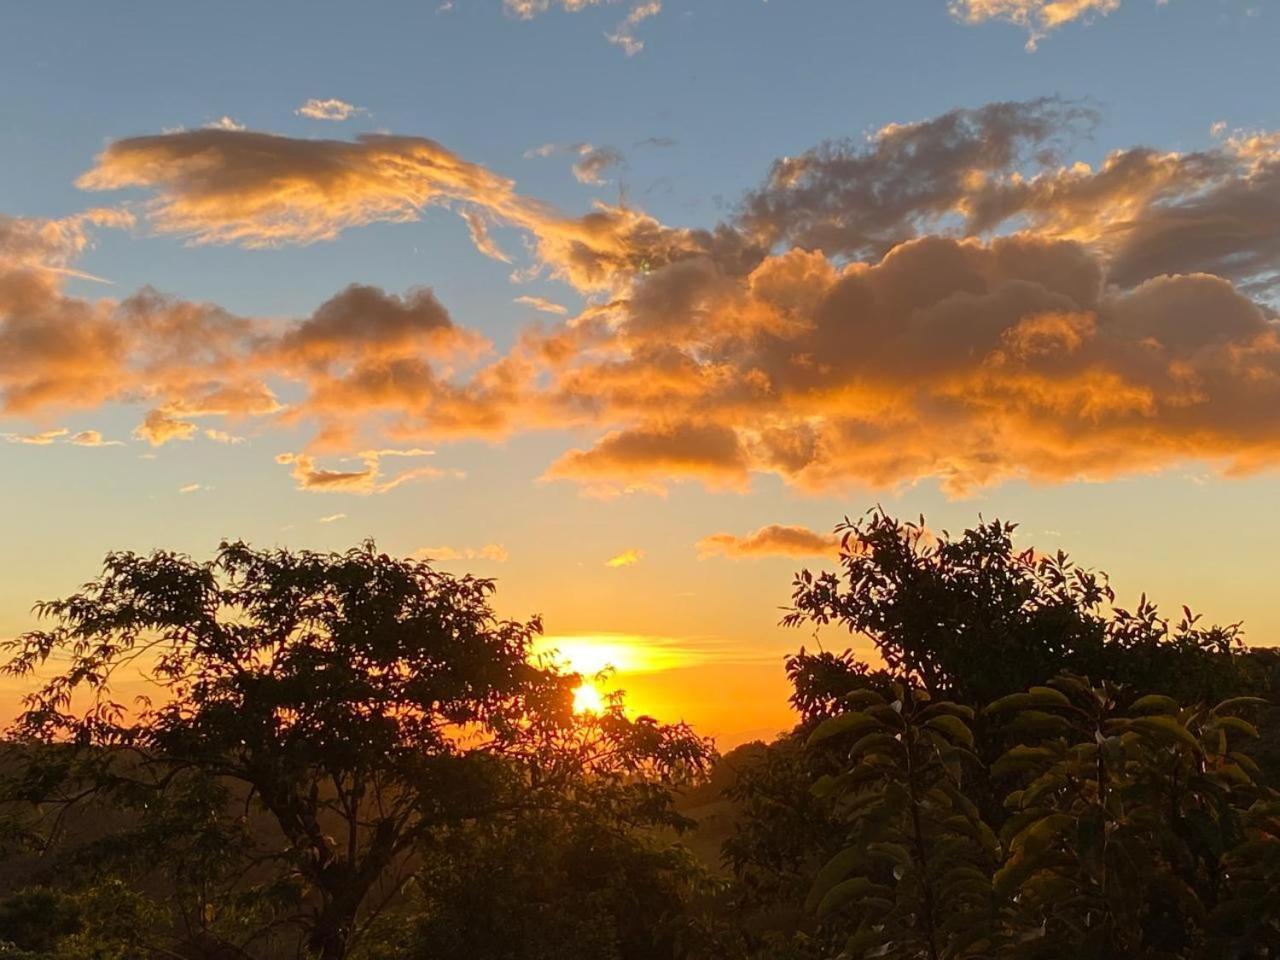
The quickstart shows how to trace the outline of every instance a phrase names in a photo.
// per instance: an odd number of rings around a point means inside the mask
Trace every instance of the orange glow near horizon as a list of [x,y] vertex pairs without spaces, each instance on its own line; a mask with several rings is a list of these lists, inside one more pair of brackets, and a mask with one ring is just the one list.
[[676,642],[668,639],[627,634],[593,634],[583,635],[545,636],[534,645],[535,656],[544,658],[566,670],[591,677],[607,671],[622,674],[653,673],[688,665],[698,659],[694,652],[679,647]]

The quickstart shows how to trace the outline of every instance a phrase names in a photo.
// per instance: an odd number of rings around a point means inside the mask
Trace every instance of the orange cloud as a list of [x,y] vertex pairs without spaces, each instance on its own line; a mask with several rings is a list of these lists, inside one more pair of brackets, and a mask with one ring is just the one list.
[[[222,130],[192,131],[113,143],[85,179],[86,186],[143,186],[153,193],[143,212],[154,229],[182,232],[199,242],[309,242],[373,220],[417,217],[425,206],[444,205],[527,233],[533,261],[520,271],[569,281],[589,304],[579,315],[527,326],[502,356],[458,323],[428,289],[396,295],[372,287],[348,286],[306,317],[270,322],[144,290],[122,300],[70,298],[61,287],[95,221],[0,221],[0,410],[10,415],[120,401],[149,409],[139,435],[153,443],[195,434],[201,416],[313,425],[314,442],[286,460],[301,488],[376,492],[392,482],[358,452],[374,443],[411,444],[573,427],[586,438],[545,472],[604,496],[692,479],[718,489],[746,490],[753,474],[770,474],[807,491],[891,487],[932,479],[956,495],[1015,477],[1046,482],[1109,477],[1200,459],[1232,472],[1269,467],[1280,457],[1280,357],[1274,298],[1280,278],[1280,136],[1236,132],[1195,153],[1119,150],[1094,167],[1068,161],[1070,149],[1098,120],[1089,106],[1046,99],[953,111],[931,120],[887,126],[862,143],[832,142],[778,163],[729,220],[709,229],[674,229],[629,206],[602,206],[575,218],[516,192],[512,183],[423,138],[385,136],[315,142]],[[321,451],[360,459],[354,470],[316,468]]]
[[514,302],[530,307],[541,312],[557,315],[564,315],[568,314],[568,309],[560,304],[540,297],[524,295],[515,298]]
[[682,422],[668,426],[643,427],[607,433],[589,450],[571,450],[554,463],[545,474],[549,478],[568,478],[591,482],[609,489],[611,480],[624,484],[639,480],[658,488],[668,479],[697,478],[722,487],[742,488],[746,483],[748,462],[738,434],[728,426]]
[[308,243],[332,238],[345,229],[378,221],[414,220],[425,205],[480,198],[498,206],[509,200],[512,185],[425,138],[365,134],[352,141],[292,139],[265,133],[216,129],[202,129],[116,141],[98,157],[96,165],[76,181],[81,188],[104,191],[139,186],[157,193],[146,213],[158,230],[187,236],[195,242],[269,246],[284,242]]
[[[465,218],[478,249],[503,261],[507,259],[488,235],[490,221],[532,233],[540,267],[585,289],[608,289],[617,285],[623,276],[667,261],[707,241],[695,233],[667,228],[632,208],[601,205],[584,217],[566,217],[543,203],[516,193],[512,182],[462,158],[430,139],[369,133],[350,141],[297,139],[257,132],[204,129],[120,140],[110,145],[77,183],[87,190],[112,190],[137,186],[154,194],[144,211],[154,230],[186,236],[193,243],[237,243],[249,248],[329,240],[348,229],[376,222],[405,222],[417,219],[428,206],[451,206]],[[608,156],[593,153],[593,170],[598,173]]]
[[501,544],[488,544],[478,548],[468,547],[457,548],[448,546],[422,547],[411,554],[412,558],[442,562],[461,560],[484,560],[496,562],[506,562],[509,556],[507,550]]
[[276,456],[276,463],[292,466],[292,474],[298,489],[313,492],[335,492],[365,495],[385,493],[415,480],[465,476],[459,471],[442,469],[428,466],[409,469],[389,477],[383,476],[382,459],[389,457],[419,457],[432,455],[432,451],[413,449],[405,450],[385,449],[363,451],[357,456],[362,465],[360,469],[338,470],[317,467],[312,456],[299,453],[283,453]]
[[418,288],[401,297],[367,285],[351,284],[319,307],[311,316],[287,330],[275,343],[275,354],[286,362],[325,368],[334,363],[349,363],[357,359],[365,361],[405,355],[420,356],[447,356],[461,350],[479,350],[486,342],[474,333],[455,326],[447,310],[429,288]]
[[1105,15],[1119,8],[1121,0],[950,0],[949,7],[954,17],[970,23],[979,23],[990,20],[1003,20],[1026,28],[1029,32],[1028,49],[1035,49],[1037,42],[1052,30],[1073,21],[1096,15]]
[[[635,27],[645,20],[661,12],[662,6],[660,0],[641,0],[632,6],[625,18],[612,32],[605,33],[609,42],[622,47],[627,56],[634,55],[643,49],[643,43],[634,36]],[[578,12],[614,0],[503,0],[503,8],[509,15],[522,19],[530,19],[547,11],[555,3],[567,12]]]
[[644,555],[644,550],[636,548],[628,548],[605,561],[605,566],[615,569],[634,565],[640,562]]
[[819,556],[832,557],[838,552],[839,538],[830,534],[820,534],[803,526],[771,524],[760,528],[744,536],[739,536],[724,532],[711,535],[700,540],[697,545],[699,558],[722,556],[734,558],[753,558],[774,556],[801,557]]
[[174,440],[191,440],[199,430],[195,423],[178,419],[172,413],[162,410],[151,410],[134,432],[135,437],[144,440],[152,446],[161,446]]

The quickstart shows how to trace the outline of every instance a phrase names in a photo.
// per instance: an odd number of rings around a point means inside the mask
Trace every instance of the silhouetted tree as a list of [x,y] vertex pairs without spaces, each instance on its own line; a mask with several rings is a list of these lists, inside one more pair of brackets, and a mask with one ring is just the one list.
[[1013,545],[1014,523],[984,522],[956,537],[930,531],[923,523],[904,523],[877,508],[856,522],[847,519],[836,528],[842,536],[841,572],[799,573],[794,583],[793,608],[782,621],[789,626],[838,624],[871,640],[890,674],[937,695],[976,705],[1044,681],[1064,668],[1190,699],[1228,695],[1239,679],[1233,655],[1243,650],[1238,625],[1204,628],[1189,611],[1173,626],[1144,598],[1135,612],[1108,609],[1115,597],[1105,575],[1075,565],[1064,552],[1047,555]]
[[[592,798],[660,817],[667,792],[654,783],[705,764],[710,747],[685,728],[629,719],[617,708],[588,726],[571,715],[572,689],[579,679],[530,662],[530,643],[540,624],[497,619],[489,605],[492,582],[440,573],[423,562],[390,558],[368,544],[341,554],[256,550],[240,542],[223,544],[213,561],[201,563],[173,553],[109,555],[102,576],[70,598],[38,606],[56,625],[13,640],[8,672],[26,676],[54,669],[30,697],[14,731],[26,750],[7,797],[40,805],[55,836],[73,807],[110,803],[130,813],[129,829],[97,840],[97,853],[146,859],[186,893],[187,941],[249,944],[282,925],[300,925],[308,952],[326,960],[343,958],[368,924],[397,894],[438,831],[572,799],[581,779],[594,778]],[[148,677],[155,699],[123,703],[112,685],[138,670]]]

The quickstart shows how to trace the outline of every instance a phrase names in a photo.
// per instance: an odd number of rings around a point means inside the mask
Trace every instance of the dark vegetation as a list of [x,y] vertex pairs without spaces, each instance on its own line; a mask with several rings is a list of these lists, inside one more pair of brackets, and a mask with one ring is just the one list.
[[[1205,627],[1188,610],[1172,624],[1145,600],[1134,611],[1117,610],[1105,576],[1014,545],[1012,526],[992,521],[952,538],[875,512],[846,525],[839,572],[797,575],[788,624],[868,636],[883,660],[875,668],[846,653],[800,651],[786,662],[799,724],[773,743],[748,744],[721,758],[690,728],[627,715],[617,700],[600,714],[573,714],[573,689],[582,679],[530,657],[539,624],[498,620],[490,608],[491,583],[380,555],[370,543],[341,555],[257,551],[233,542],[204,564],[170,553],[109,555],[102,575],[73,597],[39,607],[47,627],[11,641],[6,667],[37,687],[0,750],[0,957],[28,960],[264,960],[293,957],[440,960],[805,960],[821,958],[1223,958],[1280,958],[1280,755],[1276,743],[1280,656],[1243,645],[1238,627]],[[142,700],[130,683],[141,668],[151,677]]]

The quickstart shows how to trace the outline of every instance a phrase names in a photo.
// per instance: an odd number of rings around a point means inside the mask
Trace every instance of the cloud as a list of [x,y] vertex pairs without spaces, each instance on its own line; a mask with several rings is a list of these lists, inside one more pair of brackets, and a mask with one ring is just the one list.
[[599,204],[583,217],[567,217],[547,204],[519,194],[511,182],[425,138],[366,133],[353,141],[297,139],[255,132],[204,129],[125,139],[110,144],[76,183],[89,190],[145,189],[153,195],[142,209],[152,230],[186,237],[191,243],[233,243],[252,248],[331,240],[346,230],[377,222],[408,222],[418,219],[427,207],[449,206],[466,218],[474,242],[483,253],[505,260],[488,233],[493,223],[530,233],[537,264],[530,274],[545,271],[584,290],[615,290],[631,272],[666,262],[690,248],[705,246],[709,238],[695,231],[668,228],[634,208]]
[[181,234],[198,243],[238,243],[249,247],[330,240],[343,230],[378,221],[403,222],[416,219],[424,206],[455,200],[483,199],[498,206],[510,198],[511,184],[424,138],[366,134],[353,141],[295,139],[264,133],[215,129],[206,129],[119,140],[109,145],[77,183],[89,190],[148,189],[157,194],[146,210],[151,224],[160,232]]
[[644,555],[644,550],[635,548],[628,548],[605,561],[605,566],[615,569],[634,565],[640,562]]
[[179,494],[189,494],[198,492],[204,489],[209,489],[198,483],[189,483],[179,488]]
[[605,182],[604,174],[617,167],[625,165],[625,157],[615,148],[606,146],[596,147],[585,145],[587,149],[579,151],[579,156],[572,166],[572,172],[579,182],[591,185],[599,185]]
[[318,518],[316,522],[323,524],[330,524],[347,518],[346,513],[335,513]]
[[106,440],[99,431],[91,429],[79,431],[67,438],[67,442],[77,446],[92,447],[121,446],[124,442],[117,440]]
[[547,470],[547,478],[569,478],[591,483],[602,493],[617,492],[621,486],[638,483],[660,490],[667,480],[697,478],[713,486],[741,488],[747,479],[748,457],[735,430],[722,425],[680,422],[670,424],[608,432],[588,450],[570,450]]
[[364,361],[407,355],[422,356],[446,356],[461,350],[482,348],[485,342],[475,334],[458,327],[430,288],[414,288],[402,297],[372,286],[352,284],[322,304],[306,319],[293,326],[275,341],[274,350],[285,362],[324,368],[339,362],[348,363],[357,358]]
[[[631,56],[643,50],[643,43],[634,36],[634,29],[643,21],[661,12],[662,7],[659,0],[643,0],[633,5],[624,19],[613,31],[605,35],[609,42],[622,47],[627,56]],[[510,15],[527,21],[549,10],[553,5],[557,5],[566,12],[579,12],[614,0],[503,0],[504,10]]]
[[[99,220],[0,220],[0,411],[11,416],[121,402],[149,410],[139,435],[153,443],[209,429],[200,418],[253,419],[315,430],[311,442],[286,460],[302,488],[373,492],[400,481],[357,453],[374,446],[501,438],[534,430],[575,430],[581,440],[545,471],[602,496],[696,481],[715,489],[746,490],[758,474],[807,491],[895,488],[930,480],[956,496],[1011,479],[1054,482],[1113,477],[1200,462],[1233,473],[1265,468],[1280,460],[1280,287],[1280,135],[1226,129],[1203,151],[1119,148],[1094,165],[1073,161],[1073,151],[1098,128],[1095,107],[1053,98],[956,110],[928,120],[886,125],[866,139],[831,141],[779,161],[723,222],[704,228],[672,228],[632,206],[598,204],[576,217],[517,191],[513,183],[423,138],[384,136],[342,142],[212,130],[131,139],[109,146],[85,185],[145,186],[152,198],[140,210],[153,230],[175,230],[201,242],[309,242],[377,220],[418,217],[426,206],[444,206],[524,234],[528,255],[516,272],[565,281],[587,306],[527,325],[501,354],[453,318],[431,291],[346,287],[305,317],[249,318],[145,289],[123,299],[70,297],[63,285]],[[358,465],[320,469],[313,458],[355,454]]]
[[508,551],[501,544],[488,544],[478,548],[441,546],[435,547],[423,547],[413,552],[410,556],[415,559],[443,562],[462,560],[483,560],[497,562],[505,562],[509,559]]
[[175,440],[192,440],[199,430],[195,423],[181,420],[165,410],[156,409],[149,412],[142,423],[134,430],[134,436],[148,443],[155,448]]
[[41,446],[53,444],[67,437],[69,432],[66,428],[53,429],[33,434],[16,434],[8,433],[4,435],[8,442],[26,445],[37,445]]
[[409,469],[389,477],[383,475],[382,460],[389,457],[420,457],[432,455],[433,451],[414,449],[363,450],[358,456],[362,466],[358,469],[340,470],[317,467],[312,456],[302,453],[283,453],[276,456],[276,463],[291,466],[297,489],[312,492],[335,492],[365,495],[386,493],[410,482],[427,479],[466,476],[460,471],[442,469],[428,466]]
[[332,98],[326,99],[310,98],[295,110],[295,114],[313,119],[335,122],[341,122],[369,112],[363,108],[356,106],[341,100]]
[[1055,29],[1076,20],[1109,14],[1119,8],[1121,0],[950,0],[949,8],[953,16],[967,23],[979,23],[992,20],[1002,20],[1026,28],[1029,34],[1028,48],[1034,50],[1039,40]]
[[26,445],[48,446],[57,443],[65,443],[85,447],[123,446],[122,441],[105,439],[99,431],[91,429],[82,430],[74,433],[65,428],[56,428],[32,434],[19,434],[9,433],[1,434],[8,442]]
[[661,0],[648,0],[648,2],[639,3],[633,7],[625,18],[612,33],[607,33],[606,38],[610,43],[621,46],[628,57],[635,55],[644,49],[644,43],[635,36],[635,28],[645,20],[660,13],[662,9]]
[[564,315],[568,313],[568,309],[562,305],[546,299],[535,296],[523,295],[515,298],[513,302],[528,306],[541,312],[557,315]]
[[544,158],[556,155],[570,155],[576,158],[572,165],[572,173],[579,182],[588,185],[603,185],[606,181],[605,174],[612,170],[626,165],[626,158],[617,148],[610,146],[598,146],[585,142],[562,144],[548,143],[526,150],[524,154],[525,159]]
[[224,115],[219,118],[206,124],[206,128],[238,131],[246,130],[246,126],[227,115]]
[[699,559],[715,556],[722,556],[734,558],[753,558],[775,556],[795,557],[834,556],[839,547],[839,539],[834,535],[818,533],[802,526],[770,524],[743,536],[739,536],[724,532],[711,535],[700,540],[697,545]]

